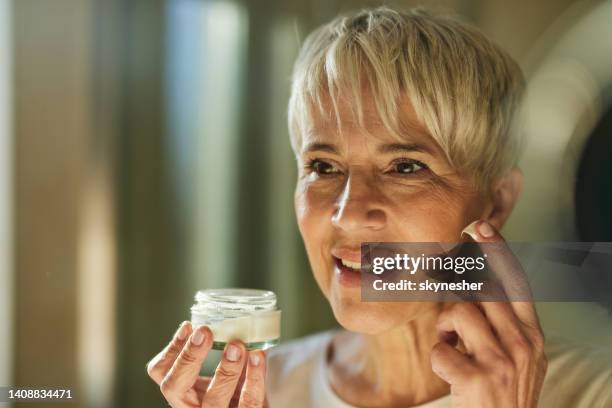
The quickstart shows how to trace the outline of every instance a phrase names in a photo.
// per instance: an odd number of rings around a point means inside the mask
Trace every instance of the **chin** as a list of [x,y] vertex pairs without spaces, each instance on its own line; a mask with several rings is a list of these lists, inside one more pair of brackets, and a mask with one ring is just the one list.
[[355,297],[344,296],[337,294],[331,296],[330,303],[335,317],[339,324],[345,329],[354,332],[369,334],[379,334],[385,332],[415,319],[419,314],[422,309],[421,304],[417,302],[364,302],[359,299],[359,296]]

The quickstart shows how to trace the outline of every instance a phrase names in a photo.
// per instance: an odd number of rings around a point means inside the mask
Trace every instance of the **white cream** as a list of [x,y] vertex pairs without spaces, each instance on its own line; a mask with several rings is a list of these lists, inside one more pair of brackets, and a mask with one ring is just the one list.
[[280,319],[281,313],[276,304],[276,296],[273,292],[261,290],[227,288],[229,289],[214,289],[197,291],[195,298],[197,303],[191,308],[191,320],[194,327],[205,325],[209,327],[213,333],[213,349],[223,349],[226,343],[233,339],[237,339],[243,341],[249,349],[267,349],[277,344],[280,337]]

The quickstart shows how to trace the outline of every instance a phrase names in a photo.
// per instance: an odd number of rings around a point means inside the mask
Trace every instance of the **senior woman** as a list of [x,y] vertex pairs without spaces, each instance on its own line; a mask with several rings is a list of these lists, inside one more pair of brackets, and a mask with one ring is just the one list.
[[516,165],[519,144],[513,130],[513,118],[525,83],[517,63],[476,30],[454,19],[430,14],[422,10],[398,11],[387,8],[377,8],[338,18],[314,31],[305,42],[294,67],[289,113],[291,141],[300,171],[295,192],[295,211],[314,277],[343,329],[318,334],[284,344],[268,353],[246,350],[239,341],[229,344],[212,379],[199,376],[200,367],[212,345],[212,334],[206,326],[195,330],[185,321],[167,347],[148,363],[148,371],[172,407],[326,407],[612,407],[611,359],[601,353],[550,342],[546,345],[533,304],[526,302],[443,303],[439,302],[362,302],[360,295],[360,243],[365,242],[457,242],[464,230],[477,242],[504,242],[499,232],[511,213],[521,191],[522,176]]

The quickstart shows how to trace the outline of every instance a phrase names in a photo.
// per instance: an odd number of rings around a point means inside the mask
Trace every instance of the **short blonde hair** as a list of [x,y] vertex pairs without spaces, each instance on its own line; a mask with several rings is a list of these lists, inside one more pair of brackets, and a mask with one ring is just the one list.
[[[513,117],[524,90],[524,77],[516,62],[475,28],[450,17],[432,14],[420,8],[400,11],[384,7],[363,10],[351,15],[339,17],[315,30],[305,40],[294,66],[288,116],[292,147],[296,153],[300,150],[304,120],[311,118],[312,108],[318,107],[319,113],[328,116],[333,113],[339,122],[338,101],[342,98],[348,100],[357,123],[365,128],[363,118],[363,97],[371,97],[381,121],[392,134],[401,139],[399,107],[402,96],[408,97],[418,117],[444,152],[452,166],[473,176],[478,187],[487,189],[491,181],[516,164],[520,142],[513,125]],[[330,112],[325,100],[331,100],[334,112]],[[368,89],[368,96],[364,95],[364,88]]]

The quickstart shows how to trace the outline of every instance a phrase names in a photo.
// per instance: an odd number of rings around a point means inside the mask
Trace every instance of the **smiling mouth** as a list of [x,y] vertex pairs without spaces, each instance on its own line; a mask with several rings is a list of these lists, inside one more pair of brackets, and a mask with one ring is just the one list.
[[[360,262],[356,262],[350,261],[334,256],[332,256],[335,264],[340,270],[350,272],[361,273],[362,269],[362,266]],[[371,268],[368,268],[369,265],[364,265],[364,272],[370,272]]]
[[349,261],[333,256],[332,257],[334,260],[335,265],[340,269],[344,271],[359,273],[360,273],[361,269],[361,264],[356,262]]

